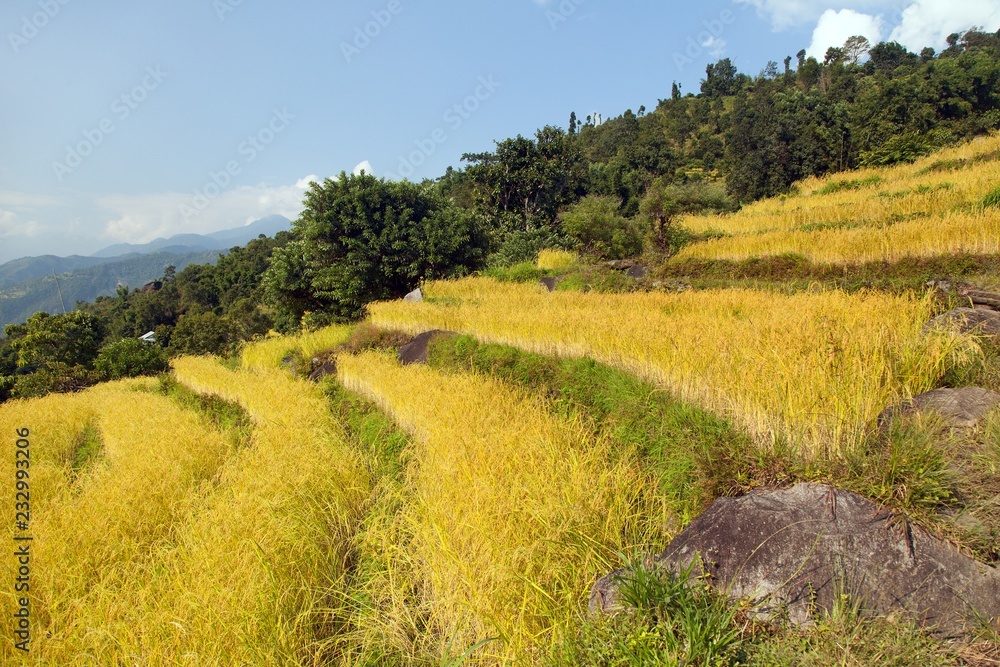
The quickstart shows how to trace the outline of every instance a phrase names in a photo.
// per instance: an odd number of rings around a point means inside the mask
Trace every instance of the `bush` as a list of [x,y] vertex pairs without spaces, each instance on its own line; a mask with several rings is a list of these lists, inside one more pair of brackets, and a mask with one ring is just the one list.
[[534,263],[542,249],[567,248],[571,242],[557,231],[546,227],[526,231],[510,231],[503,234],[494,241],[493,251],[487,259],[487,265],[492,268],[498,268],[507,267],[526,262]]
[[620,204],[615,198],[600,196],[589,196],[570,207],[559,217],[563,231],[584,251],[609,259],[619,259],[640,254],[643,248],[642,235],[634,222],[626,218],[619,212]]
[[27,399],[41,397],[51,393],[68,393],[80,391],[96,383],[98,379],[95,373],[80,365],[71,365],[59,362],[53,362],[40,368],[33,373],[17,377],[11,393],[13,398]]
[[105,380],[116,380],[134,377],[153,375],[168,371],[169,365],[166,355],[160,347],[146,343],[136,338],[127,338],[108,345],[102,348],[95,362],[95,369],[100,377]]

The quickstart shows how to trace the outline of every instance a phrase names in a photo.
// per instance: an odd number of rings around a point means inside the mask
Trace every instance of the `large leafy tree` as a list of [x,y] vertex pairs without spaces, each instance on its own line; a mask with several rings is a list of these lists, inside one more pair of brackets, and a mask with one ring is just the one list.
[[551,126],[537,131],[534,140],[520,136],[497,143],[495,152],[464,155],[462,159],[470,163],[467,174],[476,187],[478,207],[495,229],[528,231],[534,228],[554,224],[559,209],[578,200],[585,192],[586,167],[572,137],[559,129]]
[[399,297],[417,287],[421,280],[460,275],[478,266],[484,255],[485,241],[472,215],[456,208],[428,188],[408,182],[394,183],[365,174],[349,175],[342,173],[338,179],[312,184],[304,200],[305,209],[293,227],[298,240],[276,251],[264,280],[267,298],[282,315],[278,322],[286,328],[298,322],[309,311],[320,311],[342,321],[361,316],[367,302]]
[[102,323],[90,314],[79,311],[61,315],[50,315],[44,312],[35,313],[24,325],[10,325],[4,329],[17,353],[18,365],[22,367],[38,367],[56,363],[89,367],[97,356],[103,335]]

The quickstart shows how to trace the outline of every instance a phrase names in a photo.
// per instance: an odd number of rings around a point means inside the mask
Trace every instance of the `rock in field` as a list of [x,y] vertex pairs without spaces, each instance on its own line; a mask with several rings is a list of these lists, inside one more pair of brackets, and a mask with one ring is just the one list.
[[1000,312],[986,308],[963,308],[954,309],[931,320],[926,327],[928,330],[939,329],[961,333],[971,333],[986,336],[1000,336]]
[[427,363],[428,359],[428,350],[430,342],[434,339],[440,336],[447,336],[458,335],[453,332],[438,330],[432,330],[418,335],[401,347],[398,353],[397,358],[400,363],[404,365],[408,365],[418,363]]
[[[680,534],[654,562],[676,573],[693,565],[692,576],[706,575],[712,584],[733,598],[749,598],[758,614],[767,617],[786,609],[791,623],[808,625],[818,611],[829,610],[844,592],[862,604],[867,613],[884,614],[903,611],[943,636],[956,636],[974,627],[973,616],[1000,617],[1000,575],[997,570],[978,562],[857,494],[818,484],[800,484],[790,489],[755,492],[739,498],[720,498]],[[628,570],[619,570],[596,582],[589,598],[591,611],[612,611],[618,608],[618,585]]]
[[423,301],[422,293],[420,288],[417,289],[409,293],[403,297],[403,302],[409,302],[418,303]]
[[544,277],[539,280],[540,284],[546,288],[548,292],[553,292],[557,284],[557,278],[553,277]]
[[919,395],[911,400],[888,408],[878,416],[878,425],[883,428],[892,417],[901,414],[908,414],[932,411],[937,412],[952,428],[974,428],[994,409],[1000,406],[1000,394],[989,390],[973,387],[936,389]]

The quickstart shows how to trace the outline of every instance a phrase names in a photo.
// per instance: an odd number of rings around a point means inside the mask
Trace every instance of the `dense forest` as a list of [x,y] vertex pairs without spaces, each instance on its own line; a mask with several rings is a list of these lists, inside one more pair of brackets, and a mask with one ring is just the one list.
[[[171,353],[228,354],[242,342],[276,329],[284,332],[360,317],[369,301],[399,297],[426,279],[453,276],[530,259],[542,248],[574,248],[608,260],[646,253],[668,255],[685,239],[670,225],[675,216],[689,212],[728,212],[757,199],[786,193],[800,179],[863,166],[909,162],[944,146],[1000,128],[1000,35],[974,29],[950,36],[942,53],[927,47],[917,54],[894,42],[872,45],[859,36],[828,50],[822,62],[801,51],[753,75],[739,72],[728,58],[708,66],[699,93],[686,93],[676,84],[652,111],[643,106],[606,121],[571,113],[566,127],[544,126],[533,136],[499,140],[492,152],[463,155],[463,165],[432,181],[395,183],[364,174],[312,184],[293,232],[258,239],[225,255],[216,265],[196,265],[168,273],[147,289],[120,288],[115,296],[100,298],[64,315],[35,314],[24,323],[6,327],[0,345],[0,400],[82,388],[101,380],[159,372]],[[149,331],[156,332],[153,346],[137,339]]]

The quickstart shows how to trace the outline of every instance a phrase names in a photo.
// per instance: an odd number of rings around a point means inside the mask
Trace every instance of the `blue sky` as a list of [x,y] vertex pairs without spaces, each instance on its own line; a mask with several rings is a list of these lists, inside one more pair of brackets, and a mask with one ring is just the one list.
[[608,118],[668,96],[673,80],[695,93],[707,64],[729,56],[748,74],[803,48],[819,54],[853,34],[898,39],[912,48],[943,45],[946,34],[975,24],[1000,29],[1000,0],[815,0],[717,0],[695,4],[647,0],[435,0],[363,0],[355,2],[207,0],[142,3],[120,0],[6,0],[0,8],[0,89],[0,262],[29,254],[89,254],[115,242],[144,242],[160,236],[231,228],[272,213],[296,216],[306,182],[366,165],[378,176],[418,179],[440,175],[464,153],[490,150],[493,140],[531,132],[545,124],[566,125],[570,111]]

